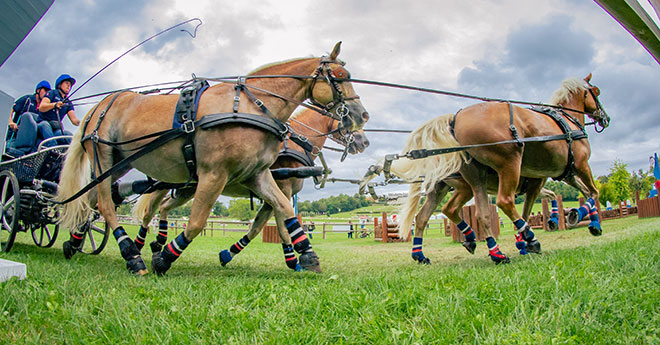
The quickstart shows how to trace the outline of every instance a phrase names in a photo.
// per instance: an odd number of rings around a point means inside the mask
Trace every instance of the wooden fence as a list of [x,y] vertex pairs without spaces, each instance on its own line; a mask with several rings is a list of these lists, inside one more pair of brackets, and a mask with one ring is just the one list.
[[654,197],[641,200],[638,200],[638,218],[656,217],[660,216],[660,197],[656,196]]

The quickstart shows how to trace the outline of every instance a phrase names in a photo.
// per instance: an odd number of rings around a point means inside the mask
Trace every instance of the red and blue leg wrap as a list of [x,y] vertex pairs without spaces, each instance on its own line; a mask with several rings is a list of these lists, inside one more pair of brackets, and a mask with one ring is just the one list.
[[490,237],[486,238],[487,245],[489,249],[489,255],[492,261],[493,261],[497,264],[501,263],[502,262],[509,262],[509,258],[503,253],[500,250],[498,245],[493,237]]
[[284,222],[287,229],[291,238],[293,246],[295,250],[298,254],[302,254],[308,252],[313,252],[311,244],[299,223],[298,219],[294,217],[286,220]]
[[283,242],[282,246],[286,264],[289,268],[295,271],[302,271],[302,268],[298,262],[298,260],[295,255],[294,250],[292,245],[284,244]]
[[134,241],[137,248],[140,250],[144,247],[145,243],[145,240],[148,230],[149,229],[141,225],[137,235]]
[[418,261],[421,262],[425,259],[425,257],[422,250],[422,246],[423,238],[421,237],[414,237],[413,240],[412,254],[411,255],[413,259]]
[[466,241],[469,242],[473,242],[476,240],[476,236],[474,232],[470,226],[463,220],[457,225],[457,226],[464,236]]
[[162,258],[167,261],[171,263],[178,259],[182,253],[188,246],[192,241],[186,238],[185,233],[182,233],[173,240],[167,245],[163,248],[162,252]]

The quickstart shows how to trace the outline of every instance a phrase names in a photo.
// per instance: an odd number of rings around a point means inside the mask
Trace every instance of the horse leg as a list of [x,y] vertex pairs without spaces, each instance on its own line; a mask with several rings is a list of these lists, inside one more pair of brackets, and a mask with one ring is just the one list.
[[[488,170],[481,166],[477,162],[463,165],[461,169],[461,174],[470,186],[475,199],[476,211],[476,215],[481,227],[486,237],[486,241],[489,251],[489,256],[496,265],[502,263],[509,263],[510,259],[501,251],[492,233],[490,226],[490,202],[488,198],[487,187],[487,178]],[[517,186],[517,182],[513,187],[513,193]],[[500,177],[500,187],[502,182]],[[518,179],[516,176],[516,183]]]
[[[294,249],[299,255],[300,264],[303,269],[310,270],[319,273],[321,272],[320,263],[317,254],[314,252],[310,243],[300,224],[288,199],[277,185],[269,170],[265,170],[246,183],[246,186],[252,190],[255,194],[271,206],[274,210],[277,224],[280,230],[280,236],[284,242],[287,238],[286,233],[290,239]],[[287,232],[283,232],[285,228]]]
[[167,240],[168,234],[168,216],[170,211],[183,205],[189,201],[193,196],[195,192],[195,188],[181,188],[183,189],[178,189],[173,192],[173,196],[166,197],[160,206],[159,213],[159,228],[156,240],[150,243],[150,247],[152,254],[161,251]]
[[146,196],[148,200],[145,212],[137,235],[134,241],[137,248],[141,251],[145,244],[146,238],[147,233],[149,228],[149,225],[155,214],[157,209],[160,205],[168,190],[160,190],[151,193]]
[[200,172],[198,168],[198,184],[194,194],[194,200],[191,209],[190,217],[186,229],[174,239],[159,252],[154,253],[152,259],[152,270],[159,275],[164,275],[171,266],[174,261],[178,259],[194,238],[198,236],[205,226],[213,205],[224,188],[227,181],[227,174],[221,171]]
[[567,179],[567,182],[574,187],[580,190],[584,196],[588,198],[584,205],[583,205],[578,209],[572,209],[569,213],[569,224],[575,225],[586,216],[589,216],[590,222],[588,229],[593,236],[598,236],[602,235],[602,231],[595,202],[598,197],[599,193],[596,187],[591,174],[591,169],[586,163],[585,166],[580,169],[576,169],[577,176],[573,176]]
[[520,176],[520,164],[515,159],[510,164],[497,170],[499,181],[499,186],[497,198],[497,205],[512,221],[517,231],[517,236],[521,236],[526,242],[527,251],[531,252],[540,253],[541,249],[540,243],[536,238],[531,228],[525,220],[521,218],[515,207],[515,194]]
[[554,192],[546,188],[542,188],[540,194],[541,192],[541,198],[547,199],[551,199],[551,212],[550,217],[547,221],[548,228],[552,231],[558,230],[559,218],[558,207],[556,195]]
[[442,211],[458,228],[463,234],[466,240],[461,244],[473,255],[477,247],[476,241],[476,236],[474,232],[464,219],[461,218],[459,213],[463,206],[471,199],[473,195],[471,187],[464,179],[460,178],[461,179],[450,179],[443,181],[454,187],[454,193],[447,203],[443,206]]
[[127,234],[123,227],[119,225],[116,215],[114,202],[111,195],[111,180],[107,179],[97,186],[98,198],[98,210],[103,216],[109,228],[113,230],[113,234],[119,247],[122,258],[126,261],[126,268],[132,273],[138,275],[143,275],[147,273],[146,265],[141,257],[141,254],[134,242]]
[[[532,209],[534,203],[541,191],[545,183],[544,179],[528,179],[528,182],[525,200],[523,207],[523,211],[522,218],[526,220],[528,219]],[[525,255],[529,252],[540,253],[540,247],[536,248],[535,246],[538,241],[536,242],[528,248],[528,244],[523,238],[522,232],[515,233],[515,243],[516,247],[521,255]]]
[[430,259],[426,258],[423,253],[422,248],[424,230],[426,227],[431,216],[435,210],[438,204],[444,197],[450,188],[448,185],[441,181],[436,184],[432,190],[428,192],[426,200],[422,207],[415,217],[415,224],[413,242],[412,253],[411,255],[414,260],[421,264],[429,264],[431,263]]

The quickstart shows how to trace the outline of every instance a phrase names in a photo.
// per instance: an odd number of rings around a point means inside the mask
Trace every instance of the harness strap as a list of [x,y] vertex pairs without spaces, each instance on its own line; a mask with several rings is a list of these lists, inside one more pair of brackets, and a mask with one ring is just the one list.
[[299,162],[308,167],[312,167],[315,165],[313,160],[306,151],[304,153],[302,152],[285,148],[279,152],[278,157],[290,158],[295,160]]
[[523,146],[522,142],[521,142],[516,128],[514,124],[514,120],[513,107],[511,103],[507,102],[509,110],[510,127],[509,125],[509,127],[513,137],[516,141],[519,147]]

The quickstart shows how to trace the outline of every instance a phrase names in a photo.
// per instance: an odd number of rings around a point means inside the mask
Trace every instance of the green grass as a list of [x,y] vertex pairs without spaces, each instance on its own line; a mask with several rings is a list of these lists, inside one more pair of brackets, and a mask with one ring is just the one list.
[[29,234],[19,234],[18,242],[10,254],[0,254],[1,258],[22,262],[28,265],[28,279],[0,283],[0,344],[376,344],[660,344],[660,218],[641,220],[631,217],[604,222],[604,236],[592,238],[585,228],[552,233],[536,232],[545,249],[542,256],[520,256],[514,253],[512,229],[503,229],[500,245],[512,259],[512,264],[495,266],[488,260],[485,244],[480,243],[474,256],[436,231],[425,239],[424,253],[434,261],[432,266],[415,265],[410,257],[410,243],[381,244],[369,239],[348,240],[336,233],[325,241],[316,236],[312,242],[323,263],[324,274],[293,273],[284,265],[279,244],[263,244],[258,238],[225,268],[218,264],[217,253],[243,235],[229,232],[227,237],[198,237],[164,277],[148,276],[139,278],[128,275],[113,240],[100,256],[77,255],[68,262],[61,255],[61,238],[53,249],[40,249],[30,243]]

